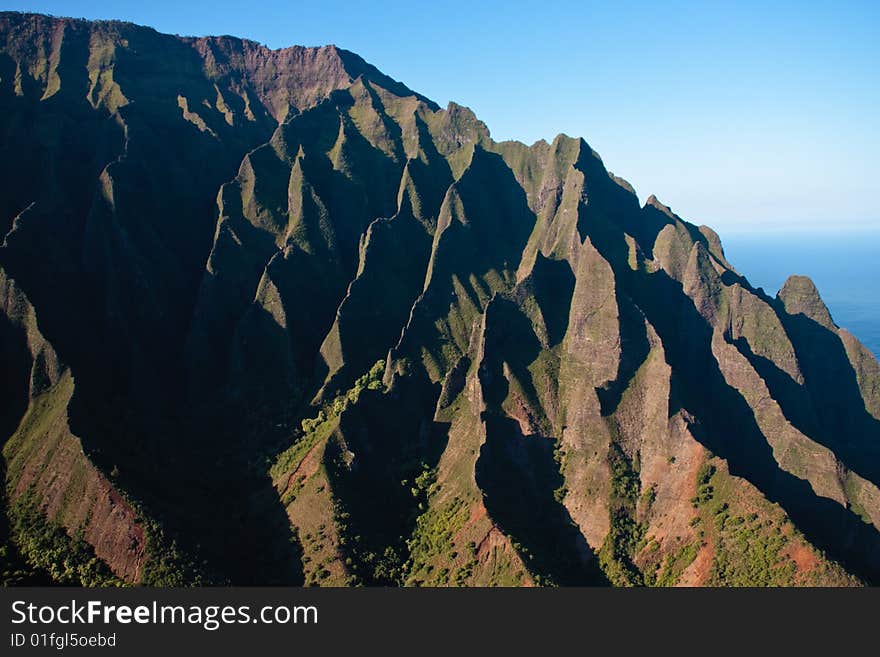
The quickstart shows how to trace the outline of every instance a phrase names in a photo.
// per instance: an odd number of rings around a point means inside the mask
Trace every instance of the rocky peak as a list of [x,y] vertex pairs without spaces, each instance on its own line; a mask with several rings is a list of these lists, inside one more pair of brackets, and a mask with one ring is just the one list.
[[677,218],[669,206],[664,204],[652,193],[646,200],[644,207],[652,207],[661,212],[671,219],[675,219]]
[[826,305],[822,300],[814,283],[809,277],[800,275],[792,275],[787,279],[777,295],[778,299],[783,302],[786,312],[792,315],[802,314],[833,331],[836,327]]

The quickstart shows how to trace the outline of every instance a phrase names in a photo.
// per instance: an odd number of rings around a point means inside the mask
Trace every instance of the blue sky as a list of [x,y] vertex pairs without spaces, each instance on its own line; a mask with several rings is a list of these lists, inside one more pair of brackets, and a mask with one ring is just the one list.
[[276,47],[333,43],[356,52],[388,74],[444,105],[449,99],[471,107],[489,126],[495,139],[548,140],[560,132],[583,137],[601,154],[608,168],[631,181],[643,200],[652,192],[688,220],[711,225],[726,233],[757,231],[880,230],[880,2],[710,2],[497,2],[394,2],[190,1],[65,0],[11,3],[9,8],[92,18],[121,18],[179,34],[236,34]]

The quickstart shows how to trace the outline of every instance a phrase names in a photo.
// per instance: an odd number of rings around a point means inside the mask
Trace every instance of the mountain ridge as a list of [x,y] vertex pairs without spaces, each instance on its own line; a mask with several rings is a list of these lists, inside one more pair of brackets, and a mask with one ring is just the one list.
[[[0,14],[0,106],[10,119],[2,133],[3,309],[3,428],[9,561],[26,577],[85,582],[312,584],[503,585],[751,585],[875,583],[880,575],[880,396],[880,365],[851,335],[836,326],[809,279],[792,277],[773,299],[731,268],[715,231],[685,222],[653,195],[641,206],[631,184],[609,172],[586,140],[559,135],[550,143],[493,142],[487,127],[469,110],[451,102],[445,110],[339,48],[270,50],[225,37],[177,38],[133,26]],[[80,446],[76,481],[60,483],[58,472]],[[42,554],[63,555],[62,568]]]

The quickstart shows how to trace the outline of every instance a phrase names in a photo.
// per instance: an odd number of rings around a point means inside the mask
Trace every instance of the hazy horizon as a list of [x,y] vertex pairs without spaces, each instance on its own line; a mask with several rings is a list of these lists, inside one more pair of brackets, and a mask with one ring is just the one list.
[[856,235],[842,233],[834,234],[790,234],[734,233],[722,238],[725,254],[731,265],[746,277],[752,285],[763,288],[768,295],[775,296],[787,278],[792,275],[806,275],[814,281],[836,324],[847,329],[880,359],[880,298],[877,294],[874,266],[875,255],[880,249],[880,231]]

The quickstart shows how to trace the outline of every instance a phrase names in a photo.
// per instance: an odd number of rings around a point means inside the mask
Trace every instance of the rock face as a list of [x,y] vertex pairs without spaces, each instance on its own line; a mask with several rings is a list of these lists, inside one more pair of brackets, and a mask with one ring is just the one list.
[[531,145],[491,140],[487,127],[463,106],[439,107],[336,47],[273,50],[231,37],[181,38],[132,25],[3,13],[0,22],[0,354],[0,414],[5,476],[3,560],[6,581],[282,584],[502,585],[847,585],[880,582],[880,365],[852,335],[836,326],[811,281],[795,276],[771,299],[730,266],[714,231],[689,224],[652,196],[642,208],[630,184],[609,172],[585,141],[564,136]]

